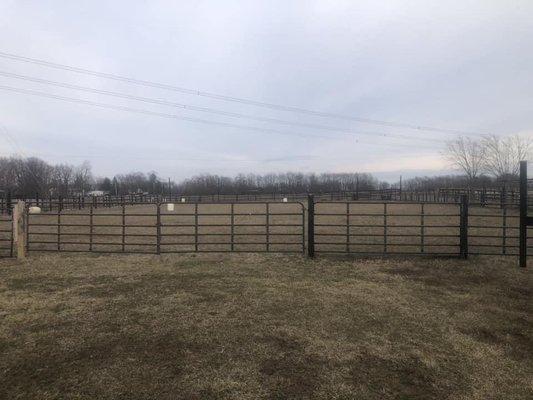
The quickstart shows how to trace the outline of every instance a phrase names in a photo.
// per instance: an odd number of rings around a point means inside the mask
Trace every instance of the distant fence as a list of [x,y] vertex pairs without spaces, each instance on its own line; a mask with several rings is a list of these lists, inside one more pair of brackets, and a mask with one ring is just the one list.
[[[139,194],[131,194],[120,196],[105,195],[96,196],[43,197],[36,195],[31,198],[11,198],[8,194],[0,199],[0,212],[6,214],[17,199],[24,200],[27,206],[38,206],[44,211],[106,208],[128,205],[169,203],[220,203],[261,202],[306,201],[308,193],[271,193],[269,194],[224,194],[190,195],[175,194],[167,195]],[[443,188],[434,190],[416,191],[410,191],[395,189],[343,191],[314,194],[316,200],[328,201],[389,201],[408,202],[459,203],[463,195],[467,196],[470,204],[494,208],[519,207],[519,189],[503,187],[499,189],[481,189]]]

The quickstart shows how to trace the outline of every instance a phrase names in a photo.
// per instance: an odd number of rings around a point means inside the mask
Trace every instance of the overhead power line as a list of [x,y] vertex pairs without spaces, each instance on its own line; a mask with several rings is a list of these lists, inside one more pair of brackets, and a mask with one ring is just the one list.
[[428,141],[433,142],[444,142],[443,140],[392,133],[356,131],[356,130],[313,124],[295,122],[271,118],[251,116],[243,114],[208,108],[167,101],[167,100],[156,99],[132,95],[89,87],[71,84],[6,72],[0,70],[0,76],[49,85],[109,96],[138,101],[154,104],[168,106],[194,111],[208,113],[235,118],[246,119],[263,122],[317,129],[359,136],[360,135],[391,137],[403,139]]
[[[0,85],[0,90],[2,90],[48,98],[69,102],[127,112],[155,116],[186,121],[196,123],[234,128],[251,132],[255,132],[268,133],[287,136],[310,137],[332,140],[346,140],[336,136],[325,136],[306,133],[307,134],[282,131],[276,130],[229,123],[182,116],[174,114],[164,113],[128,107],[90,101],[86,100],[63,96],[32,90]],[[417,144],[416,147],[419,148],[436,149],[435,147],[423,146]],[[380,146],[385,145],[391,145],[395,147],[402,146],[402,144],[380,144]],[[406,147],[413,148],[413,145],[403,145]],[[357,139],[357,142],[365,143]]]
[[[19,152],[23,158],[36,157],[50,157],[73,158],[88,160],[94,158],[110,158],[139,160],[158,161],[188,161],[211,162],[246,163],[276,163],[281,161],[286,162],[311,161],[319,160],[320,161],[337,161],[341,160],[346,161],[353,161],[353,157],[349,158],[339,158],[323,157],[311,155],[295,155],[283,156],[259,159],[217,158],[212,158],[184,157],[180,156],[176,157],[148,156],[135,156],[124,154],[84,154],[66,154],[42,153],[28,152],[24,154]],[[3,156],[10,156],[10,153],[4,153]]]
[[[38,157],[47,157],[72,158],[82,159],[86,160],[96,158],[110,158],[155,161],[188,161],[211,162],[246,163],[269,163],[288,162],[311,161],[354,161],[353,157],[324,157],[312,155],[294,155],[273,157],[260,159],[226,158],[215,158],[211,157],[207,158],[189,157],[177,156],[179,157],[153,156],[134,156],[126,154],[76,154],[67,154],[41,153],[29,152],[23,153],[21,149],[16,157],[19,153],[21,158]],[[5,153],[0,156],[10,156],[13,154]]]
[[473,136],[481,136],[487,133],[481,133],[421,125],[410,123],[403,123],[351,116],[307,109],[299,107],[287,106],[219,94],[203,91],[190,89],[177,86],[138,79],[107,73],[95,71],[89,69],[71,66],[39,59],[31,58],[4,52],[0,52],[0,57],[7,59],[39,65],[93,76],[118,81],[182,93],[190,95],[200,96],[224,101],[233,102],[266,108],[279,111],[291,112],[314,116],[338,119],[398,128],[404,128],[425,131],[430,131],[451,134]]

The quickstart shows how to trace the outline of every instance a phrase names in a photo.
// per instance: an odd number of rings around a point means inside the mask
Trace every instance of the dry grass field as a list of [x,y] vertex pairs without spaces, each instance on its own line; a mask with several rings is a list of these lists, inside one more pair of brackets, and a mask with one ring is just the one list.
[[515,258],[429,259],[346,260],[328,257],[309,260],[297,255],[250,254],[150,255],[46,254],[34,255],[23,262],[0,259],[0,399],[516,399],[533,398],[533,321],[531,299],[532,271],[517,269]]

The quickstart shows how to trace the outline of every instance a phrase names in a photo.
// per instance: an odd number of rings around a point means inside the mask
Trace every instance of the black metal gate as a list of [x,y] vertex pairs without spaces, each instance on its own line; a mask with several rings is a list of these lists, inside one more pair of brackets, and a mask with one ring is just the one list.
[[79,210],[55,210],[34,214],[28,213],[27,218],[26,245],[28,251],[123,253],[157,253],[157,218],[158,206],[154,204],[145,204],[137,206],[125,206],[110,208],[91,208]]
[[198,203],[191,204],[181,203],[169,205],[165,204],[160,205],[160,253],[201,252],[262,252],[305,253],[305,232],[304,227],[305,217],[304,204],[297,202],[240,203],[214,203],[210,204]]
[[11,209],[6,209],[7,212],[4,214],[0,214],[0,258],[13,257],[14,249],[13,223]]
[[305,249],[305,212],[303,204],[298,202],[272,203],[252,203],[233,203],[201,204],[197,203],[145,204],[107,208],[93,208],[78,210],[56,210],[35,214],[27,213],[26,251],[124,253],[146,253],[151,254],[197,252],[274,252],[303,253]]
[[465,256],[464,239],[466,232],[462,215],[464,215],[464,206],[456,204],[421,203],[397,202],[359,202],[314,202],[314,252],[319,253],[333,253],[379,255],[409,255],[422,255]]

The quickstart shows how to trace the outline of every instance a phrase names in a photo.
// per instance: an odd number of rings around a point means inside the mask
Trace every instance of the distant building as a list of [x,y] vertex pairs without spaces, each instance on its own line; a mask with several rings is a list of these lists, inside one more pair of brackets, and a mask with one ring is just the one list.
[[106,192],[99,190],[94,190],[86,193],[88,194],[86,195],[90,196],[99,197],[97,196],[102,196],[106,195]]

